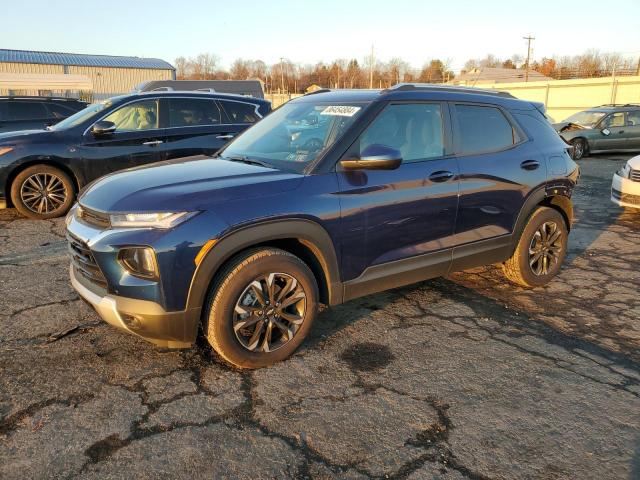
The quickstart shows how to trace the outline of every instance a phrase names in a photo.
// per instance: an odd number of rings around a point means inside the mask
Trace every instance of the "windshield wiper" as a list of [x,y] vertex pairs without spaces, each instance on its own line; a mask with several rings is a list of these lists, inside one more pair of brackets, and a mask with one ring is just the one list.
[[219,158],[226,160],[244,163],[246,164],[255,165],[275,169],[276,167],[266,162],[259,160],[251,159],[246,156],[219,156]]

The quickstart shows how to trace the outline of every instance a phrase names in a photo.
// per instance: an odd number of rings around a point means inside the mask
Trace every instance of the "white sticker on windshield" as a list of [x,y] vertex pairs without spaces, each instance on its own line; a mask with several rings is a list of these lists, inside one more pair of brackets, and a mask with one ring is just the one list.
[[359,111],[361,107],[351,106],[344,106],[335,105],[331,106],[327,106],[320,114],[323,115],[342,116],[351,117]]

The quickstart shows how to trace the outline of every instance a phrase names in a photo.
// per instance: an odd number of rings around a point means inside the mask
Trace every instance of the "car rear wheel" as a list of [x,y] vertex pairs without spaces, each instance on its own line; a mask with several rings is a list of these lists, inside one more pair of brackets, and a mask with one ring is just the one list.
[[511,258],[503,264],[503,271],[509,280],[526,287],[536,287],[546,285],[557,274],[566,255],[568,235],[568,229],[564,218],[561,213],[550,207],[539,207],[531,216],[523,231],[518,244]]
[[586,156],[587,152],[587,145],[585,140],[580,138],[576,138],[570,142],[573,148],[572,151],[572,156],[574,160],[579,160]]
[[34,165],[20,172],[13,181],[11,187],[11,199],[16,209],[25,217],[36,219],[47,219],[65,215],[73,203],[75,192],[74,183],[66,173],[54,167],[47,165]]
[[227,363],[240,368],[258,368],[270,365],[288,358],[300,345],[308,333],[317,313],[318,288],[314,275],[305,263],[291,253],[275,248],[264,248],[247,252],[231,260],[228,265],[218,276],[207,301],[204,326],[205,336],[212,347]]

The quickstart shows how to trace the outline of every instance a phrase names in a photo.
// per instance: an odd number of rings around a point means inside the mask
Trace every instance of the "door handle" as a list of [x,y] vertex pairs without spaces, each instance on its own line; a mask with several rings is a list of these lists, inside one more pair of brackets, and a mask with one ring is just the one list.
[[536,170],[540,165],[538,161],[532,160],[526,160],[521,163],[521,167],[522,169],[531,171],[532,170]]
[[153,146],[158,145],[163,143],[164,142],[160,140],[157,140],[153,141],[143,142],[142,145]]
[[435,172],[434,172],[428,177],[430,181],[437,182],[443,182],[447,181],[453,177],[454,175],[452,172],[448,171],[437,171]]
[[232,134],[222,134],[224,135],[219,135],[215,137],[218,139],[230,139],[234,137],[234,135]]
[[617,133],[622,134],[626,131],[622,130],[621,130]]

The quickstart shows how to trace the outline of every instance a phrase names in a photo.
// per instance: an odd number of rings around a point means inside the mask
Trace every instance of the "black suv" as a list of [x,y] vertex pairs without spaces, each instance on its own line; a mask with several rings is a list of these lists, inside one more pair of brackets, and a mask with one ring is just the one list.
[[86,107],[88,103],[75,99],[49,97],[20,97],[11,96],[7,97],[0,97],[0,133],[23,130],[37,129],[41,129],[54,124],[72,115]]
[[70,208],[78,191],[89,182],[114,171],[170,159],[200,154],[213,154],[235,136],[271,111],[270,102],[250,97],[199,92],[150,92],[116,97],[92,105],[45,130],[0,134],[0,207],[13,206],[24,216],[43,219],[61,216]]
[[88,186],[66,220],[72,262],[71,280],[74,287],[108,323],[165,347],[190,347],[200,330],[223,359],[238,367],[260,367],[287,358],[301,343],[312,326],[319,303],[335,305],[357,297],[486,264],[503,263],[507,278],[527,287],[545,286],[557,273],[565,257],[573,210],[570,198],[580,170],[537,105],[501,93],[423,85],[402,85],[384,91],[324,91],[290,101],[227,145],[215,158],[187,158],[112,174]]

